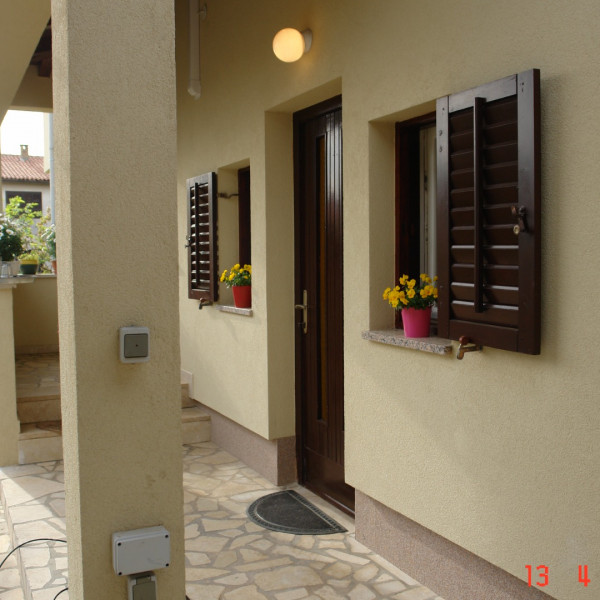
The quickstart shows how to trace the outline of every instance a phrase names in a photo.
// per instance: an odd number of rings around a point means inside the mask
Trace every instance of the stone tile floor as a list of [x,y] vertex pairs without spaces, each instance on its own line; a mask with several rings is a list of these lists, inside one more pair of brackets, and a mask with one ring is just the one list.
[[[186,589],[190,600],[336,600],[340,599],[361,600],[388,598],[399,600],[443,600],[355,540],[353,520],[302,488],[291,486],[348,529],[348,533],[320,536],[303,536],[273,532],[255,525],[246,516],[246,506],[259,497],[278,489],[250,468],[211,442],[184,446],[184,498],[186,553]],[[17,543],[36,537],[54,537],[64,539],[64,493],[62,461],[43,463],[0,469],[0,491]],[[0,600],[52,600],[59,591],[68,585],[66,547],[59,543],[42,543],[20,549],[21,563],[27,573],[27,583],[21,590],[17,560],[13,555],[0,572]],[[0,561],[11,546],[6,525],[0,512]],[[60,600],[69,598],[66,592],[60,595]]]

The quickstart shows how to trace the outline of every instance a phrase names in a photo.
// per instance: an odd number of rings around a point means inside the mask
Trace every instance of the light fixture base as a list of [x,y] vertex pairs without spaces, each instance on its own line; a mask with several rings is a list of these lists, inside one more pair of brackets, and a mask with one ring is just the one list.
[[301,32],[304,39],[304,53],[306,54],[310,49],[312,45],[313,36],[312,31],[311,29],[306,29]]

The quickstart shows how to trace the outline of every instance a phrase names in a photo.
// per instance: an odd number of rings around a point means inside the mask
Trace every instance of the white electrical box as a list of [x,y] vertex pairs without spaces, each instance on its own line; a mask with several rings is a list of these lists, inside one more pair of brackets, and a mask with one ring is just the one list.
[[112,537],[113,557],[113,565],[116,575],[126,575],[142,573],[166,567],[170,565],[170,539],[169,532],[162,526],[113,533]]
[[149,330],[147,327],[121,327],[119,331],[120,349],[120,360],[124,363],[135,363],[148,362],[150,357]]

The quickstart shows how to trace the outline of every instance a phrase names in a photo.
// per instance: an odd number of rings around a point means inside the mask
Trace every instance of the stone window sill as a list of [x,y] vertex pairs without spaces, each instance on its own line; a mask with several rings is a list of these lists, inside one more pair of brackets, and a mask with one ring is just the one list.
[[403,330],[397,329],[389,329],[391,330],[367,331],[362,331],[362,338],[368,340],[386,344],[398,346],[420,351],[443,355],[448,354],[452,352],[452,344],[451,340],[436,337],[418,338],[409,338],[405,337]]
[[247,316],[249,317],[253,316],[253,312],[252,308],[239,308],[234,306],[226,305],[216,305],[217,310],[224,312],[236,314],[243,316]]

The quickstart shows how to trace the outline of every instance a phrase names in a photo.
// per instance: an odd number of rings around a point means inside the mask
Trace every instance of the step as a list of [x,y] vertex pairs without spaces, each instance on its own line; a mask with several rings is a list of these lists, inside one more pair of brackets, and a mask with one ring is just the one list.
[[18,443],[18,449],[19,465],[62,459],[63,455],[62,444],[61,420],[53,420],[34,423],[27,423],[21,424],[21,430]]
[[182,408],[182,444],[188,444],[209,441],[211,440],[211,429],[210,416],[207,412],[203,410],[195,403],[193,406]]
[[181,383],[181,398],[182,408],[193,407],[197,406],[197,404],[189,395],[189,384],[185,383]]
[[[23,465],[54,460],[59,460],[63,458],[61,420],[49,420],[47,421],[21,424],[21,432],[19,436],[18,449],[19,464]],[[192,401],[193,405],[182,408],[181,417],[182,443],[187,444],[199,442],[210,441],[211,437],[211,427],[209,414],[200,408],[196,402]]]
[[[55,394],[23,396],[17,398],[17,407],[18,417],[21,424],[28,423],[35,423],[41,421],[52,421],[61,419],[61,400],[60,393]],[[199,405],[189,396],[189,384],[181,384],[181,402],[182,408],[195,407]]]
[[17,411],[19,420],[21,424],[34,423],[42,421],[55,421],[61,419],[61,399],[59,393],[54,395],[35,397],[19,397],[17,400]]

